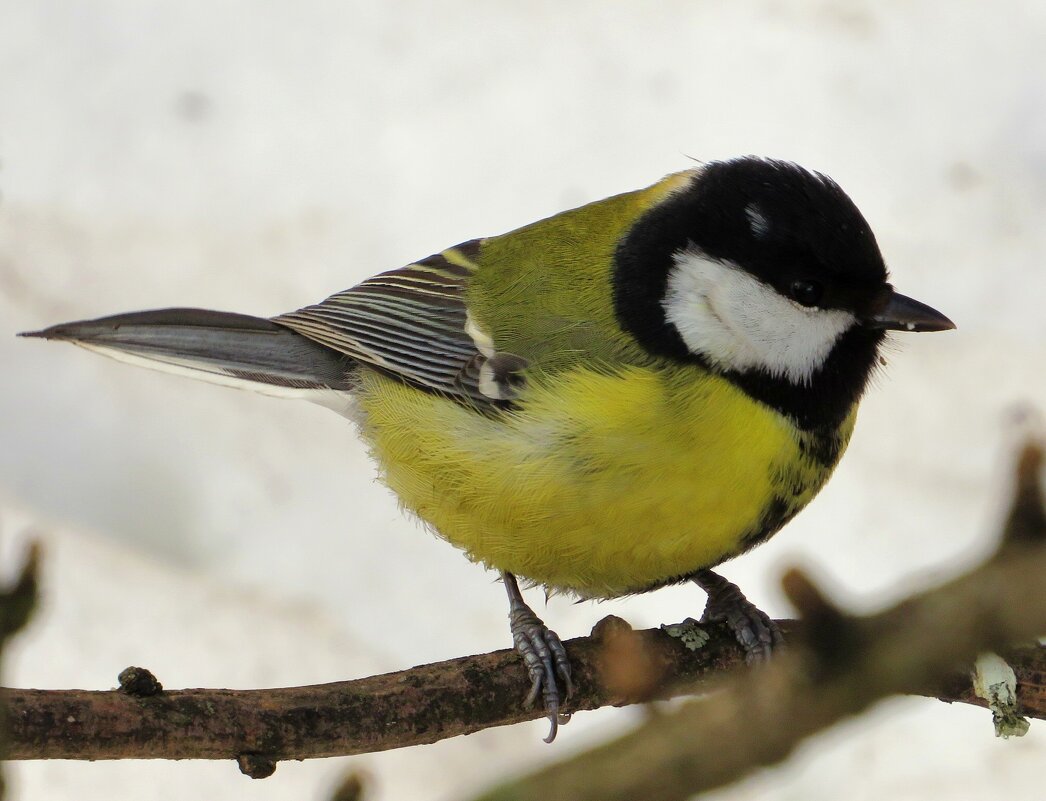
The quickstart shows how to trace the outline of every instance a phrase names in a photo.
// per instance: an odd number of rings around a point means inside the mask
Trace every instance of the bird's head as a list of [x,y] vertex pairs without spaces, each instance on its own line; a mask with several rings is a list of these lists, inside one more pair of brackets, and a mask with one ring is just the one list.
[[798,390],[844,388],[854,401],[863,388],[886,330],[935,331],[955,328],[949,319],[929,307],[894,292],[872,230],[854,203],[833,180],[788,162],[749,157],[705,165],[695,172],[691,181],[641,217],[620,244],[615,259],[615,307],[623,326],[652,354],[699,362],[745,383],[792,395]]

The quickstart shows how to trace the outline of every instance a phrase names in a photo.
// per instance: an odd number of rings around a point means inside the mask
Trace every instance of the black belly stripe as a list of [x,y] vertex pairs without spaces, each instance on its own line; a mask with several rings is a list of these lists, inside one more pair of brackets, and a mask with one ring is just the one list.
[[778,495],[773,497],[764,509],[759,521],[752,529],[741,537],[737,548],[730,556],[735,556],[745,552],[765,542],[782,528],[800,511],[801,507]]

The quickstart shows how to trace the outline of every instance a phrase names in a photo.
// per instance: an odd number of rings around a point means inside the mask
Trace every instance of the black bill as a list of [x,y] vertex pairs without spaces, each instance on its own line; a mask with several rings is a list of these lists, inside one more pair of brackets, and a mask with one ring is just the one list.
[[929,332],[951,330],[956,328],[955,324],[943,314],[920,302],[893,291],[884,306],[865,322],[870,327],[891,330],[919,332]]

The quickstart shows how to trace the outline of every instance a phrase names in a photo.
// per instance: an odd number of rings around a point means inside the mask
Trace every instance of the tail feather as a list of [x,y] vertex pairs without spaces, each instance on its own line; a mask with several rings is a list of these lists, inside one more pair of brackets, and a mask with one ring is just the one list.
[[224,385],[245,386],[263,393],[287,397],[307,395],[312,390],[352,390],[353,359],[269,320],[240,314],[197,309],[175,308],[121,314],[92,320],[64,323],[36,332],[26,332],[22,336],[69,341],[117,359],[164,371],[177,373]]

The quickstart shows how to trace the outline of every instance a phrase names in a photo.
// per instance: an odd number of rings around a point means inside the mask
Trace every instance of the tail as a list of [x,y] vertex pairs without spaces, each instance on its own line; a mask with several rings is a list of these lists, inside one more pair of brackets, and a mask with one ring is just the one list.
[[188,308],[176,308],[122,314],[93,320],[64,323],[40,331],[24,333],[20,336],[69,341],[118,360],[228,386],[240,387],[279,397],[302,397],[323,402],[322,395],[331,391],[350,391],[354,361],[347,356],[266,319],[239,314]]

